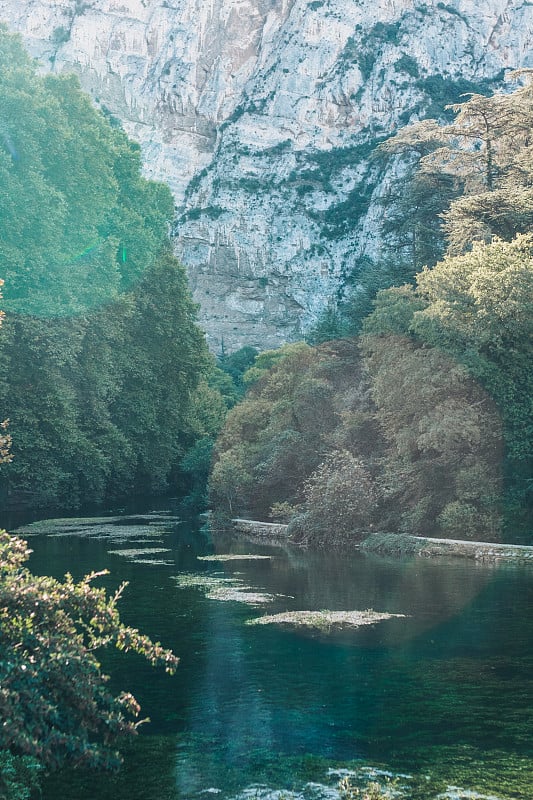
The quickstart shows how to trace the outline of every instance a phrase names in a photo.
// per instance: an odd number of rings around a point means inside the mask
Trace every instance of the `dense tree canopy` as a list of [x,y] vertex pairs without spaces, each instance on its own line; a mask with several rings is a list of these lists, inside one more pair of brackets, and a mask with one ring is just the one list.
[[[389,231],[398,248],[397,259],[379,266],[368,263],[364,286],[353,292],[340,316],[333,310],[316,331],[315,342],[362,328],[361,349],[342,381],[331,367],[333,351],[338,360],[342,347],[331,342],[301,353],[298,359],[283,358],[283,351],[260,356],[248,372],[259,379],[241,405],[231,412],[219,441],[211,481],[213,499],[224,503],[232,510],[284,516],[295,539],[316,543],[347,542],[375,529],[466,538],[499,539],[503,511],[509,518],[507,539],[529,541],[517,526],[533,507],[533,257],[531,187],[533,177],[530,132],[533,121],[533,86],[523,73],[525,84],[511,92],[490,97],[475,94],[454,108],[455,120],[442,126],[432,119],[402,131],[380,148],[389,155],[412,158],[417,166],[401,197],[390,198]],[[406,275],[405,251],[416,270],[409,283],[382,290],[371,306],[370,294]],[[310,425],[302,424],[298,409],[304,396]]]
[[[497,240],[487,245],[476,243],[470,253],[445,259],[434,267],[419,274],[415,288],[406,286],[382,292],[378,297],[375,312],[366,320],[366,330],[374,335],[403,334],[450,355],[466,367],[485,389],[494,402],[503,424],[506,448],[505,471],[507,475],[508,503],[517,509],[530,507],[533,445],[533,242],[530,235],[521,235],[508,243]],[[400,302],[403,312],[400,317],[397,312]]]
[[168,188],[142,178],[139,147],[95,109],[73,77],[40,76],[17,39],[0,30],[0,102],[3,112],[0,134],[0,268],[4,277],[7,318],[0,347],[3,375],[0,385],[0,408],[9,419],[15,459],[5,474],[2,491],[12,504],[74,506],[136,491],[164,491],[195,436],[190,424],[192,398],[201,375],[210,368],[204,338],[197,325],[183,270],[170,251],[168,232],[174,205]]
[[435,348],[424,348],[404,335],[365,335],[362,353],[360,342],[352,339],[327,343],[315,348],[296,344],[280,349],[275,365],[254,383],[243,402],[230,412],[217,444],[210,485],[212,500],[232,514],[289,521],[289,532],[296,541],[322,545],[345,545],[367,536],[373,530],[395,530],[455,537],[498,539],[502,460],[500,419],[493,403],[464,367]]
[[2,266],[5,283],[5,308],[11,313],[44,317],[78,314],[116,299],[123,290],[134,284],[157,262],[161,248],[167,240],[167,226],[173,214],[172,197],[165,186],[144,180],[140,172],[140,149],[117,128],[112,128],[81,90],[75,77],[37,76],[34,65],[21,48],[18,39],[2,30],[0,42],[0,101],[3,111],[0,145],[1,226]]

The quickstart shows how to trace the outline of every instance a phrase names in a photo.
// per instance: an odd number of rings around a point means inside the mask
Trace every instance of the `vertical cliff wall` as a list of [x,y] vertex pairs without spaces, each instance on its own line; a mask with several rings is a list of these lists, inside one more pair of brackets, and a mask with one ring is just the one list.
[[316,319],[334,293],[363,257],[379,258],[379,217],[385,212],[379,200],[393,176],[367,158],[375,144],[399,126],[440,111],[466,88],[486,90],[502,81],[503,70],[533,65],[533,4],[525,0],[452,0],[445,2],[406,0],[0,0],[0,20],[21,33],[27,47],[49,71],[77,71],[83,86],[106,112],[119,119],[128,133],[142,144],[146,175],[169,183],[176,199],[175,247],[186,265],[212,349],[234,349],[247,343],[264,349],[300,335]]

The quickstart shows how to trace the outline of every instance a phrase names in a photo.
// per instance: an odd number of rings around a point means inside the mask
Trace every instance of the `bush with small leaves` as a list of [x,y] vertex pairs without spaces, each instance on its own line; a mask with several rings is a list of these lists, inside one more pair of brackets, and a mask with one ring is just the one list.
[[145,635],[121,622],[116,605],[126,585],[124,584],[109,598],[104,589],[93,587],[93,581],[103,573],[94,573],[77,582],[67,573],[63,582],[52,578],[35,576],[24,566],[30,552],[25,541],[1,531],[0,536],[0,750],[34,758],[47,769],[57,769],[66,765],[105,769],[117,768],[121,760],[115,746],[121,739],[137,732],[139,707],[131,693],[123,692],[116,696],[106,687],[108,677],[102,673],[96,653],[110,646],[143,654],[153,665],[162,665],[172,675],[178,663],[177,657]]

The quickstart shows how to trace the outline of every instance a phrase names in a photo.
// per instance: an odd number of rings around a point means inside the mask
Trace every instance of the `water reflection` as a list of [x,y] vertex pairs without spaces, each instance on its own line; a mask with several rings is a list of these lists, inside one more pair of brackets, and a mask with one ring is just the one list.
[[[177,765],[177,784],[184,797],[207,788],[206,780],[216,782],[216,788],[220,788],[221,772],[234,770],[247,773],[254,751],[271,750],[274,744],[272,709],[266,702],[250,668],[249,648],[243,636],[239,618],[230,611],[227,603],[211,602],[208,608],[205,649],[201,674],[197,674],[197,682],[188,712],[188,728],[194,748],[184,746],[180,752]],[[201,752],[197,752],[198,742],[204,743]]]
[[[322,780],[328,764],[363,759],[401,770],[445,773],[449,782],[476,785],[526,800],[533,796],[530,713],[533,697],[533,581],[531,573],[521,568],[499,568],[462,561],[389,560],[358,554],[328,554],[207,538],[186,525],[175,525],[163,537],[172,564],[151,566],[108,553],[114,543],[77,537],[63,539],[35,538],[33,568],[61,575],[69,568],[78,576],[92,569],[110,568],[109,586],[130,580],[122,608],[125,621],[137,625],[181,655],[181,665],[173,678],[156,673],[140,660],[114,655],[105,662],[114,671],[113,685],[131,689],[153,721],[128,753],[123,774],[111,780],[65,774],[52,779],[46,790],[46,800],[132,799],[154,797],[185,800],[215,788],[230,796],[256,780],[280,787],[296,785],[299,780]],[[392,619],[372,627],[325,632],[244,625],[245,620],[263,613],[312,609],[350,610],[367,608],[410,615],[407,619]],[[212,601],[195,587],[180,588],[172,577],[181,572],[238,577],[250,586],[277,596],[264,610],[241,603]],[[196,557],[211,552],[272,554],[271,560],[206,562]]]
[[[267,568],[264,563],[242,562],[247,580],[257,586],[268,580],[269,589],[294,598],[295,602],[287,608],[298,609],[364,610],[370,608],[375,610],[409,615],[410,623],[381,625],[378,630],[381,644],[393,646],[409,639],[459,613],[475,599],[492,578],[497,567],[455,559],[426,560],[421,558],[391,559],[355,553],[323,553],[288,547],[268,547],[255,545],[254,551],[275,553]],[[243,540],[231,546],[231,552],[249,552],[250,543]],[[224,539],[220,544],[215,539],[214,546],[215,552],[227,552],[228,544]],[[231,575],[235,568],[222,561],[219,566]],[[375,631],[371,631],[369,639],[375,643]],[[267,569],[271,570],[269,576],[264,575]]]

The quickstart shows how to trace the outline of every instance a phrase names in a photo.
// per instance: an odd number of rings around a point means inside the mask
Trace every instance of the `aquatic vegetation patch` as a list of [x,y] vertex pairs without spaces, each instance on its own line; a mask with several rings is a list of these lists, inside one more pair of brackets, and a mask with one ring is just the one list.
[[355,782],[355,776],[344,776],[337,786],[341,800],[392,800],[395,798],[405,798],[405,794],[402,790],[410,787],[398,787],[399,779],[390,777],[382,773],[377,781],[378,775],[376,774],[373,780],[364,780],[362,785]]
[[58,538],[68,536],[81,536],[89,538],[109,539],[116,542],[123,541],[129,541],[133,538],[137,540],[140,537],[161,540],[162,531],[160,527],[153,526],[139,525],[124,526],[124,525],[98,525],[80,530],[70,529],[62,530],[60,529],[48,534],[49,537]]
[[214,575],[202,575],[194,573],[182,573],[172,577],[174,578],[180,588],[185,588],[190,587],[202,589],[208,591],[223,584],[233,584],[236,582],[231,578],[224,578]]
[[268,555],[246,554],[218,554],[218,555],[196,556],[198,561],[215,562],[219,561],[222,562],[252,560],[272,560],[273,556]]
[[501,796],[485,794],[455,786],[448,786],[445,791],[439,792],[431,780],[429,785],[424,786],[429,776],[416,778],[410,775],[398,774],[370,767],[363,767],[356,770],[346,769],[328,770],[327,774],[329,778],[336,778],[337,782],[333,785],[319,782],[308,782],[297,789],[278,789],[262,784],[252,784],[237,794],[232,800],[506,800]]
[[21,536],[44,534],[48,534],[56,532],[64,532],[75,533],[83,531],[87,528],[103,525],[108,525],[121,522],[122,517],[116,516],[111,516],[107,517],[73,518],[44,519],[36,521],[20,527],[13,532]]
[[164,516],[160,514],[143,514],[127,516],[108,516],[81,518],[63,518],[39,520],[19,528],[13,532],[20,536],[44,535],[55,536],[79,536],[102,537],[109,536],[158,535],[170,525],[176,524],[179,520],[174,517]]
[[438,790],[434,781],[428,776],[414,776],[402,774],[395,774],[391,772],[370,767],[364,767],[356,771],[346,770],[328,770],[329,775],[337,774],[340,778],[337,788],[341,800],[400,800],[506,800],[502,796],[480,793],[476,791],[456,786],[449,786],[443,791]]
[[16,534],[25,537],[40,535],[45,535],[52,538],[68,537],[73,536],[97,539],[106,539],[115,544],[130,543],[133,539],[134,543],[157,543],[162,542],[162,536],[168,527],[168,523],[157,520],[139,524],[140,517],[135,516],[136,524],[124,524],[125,517],[104,517],[53,519],[37,521],[21,528],[17,529]]
[[339,800],[340,794],[333,788],[320,784],[308,783],[299,790],[277,789],[261,784],[254,784],[241,791],[233,800]]
[[139,556],[171,552],[170,548],[140,548],[136,549],[130,548],[130,549],[108,550],[109,554],[117,555],[123,557],[131,559],[135,559]]
[[271,602],[275,599],[275,595],[253,591],[249,591],[252,587],[231,587],[214,589],[205,595],[209,599],[224,601],[235,601],[245,603],[249,605],[258,605]]
[[197,588],[203,591],[207,599],[222,601],[235,601],[254,606],[272,602],[278,595],[258,591],[237,578],[220,577],[216,575],[203,575],[187,573],[183,573],[174,577],[180,588],[186,588],[190,587]]
[[170,512],[150,512],[145,514],[138,514],[121,517],[121,520],[136,520],[153,522],[162,522],[166,523],[179,524],[181,520]]
[[[156,545],[163,544],[163,538],[161,537],[155,536],[149,539],[144,538],[138,539],[136,537],[132,538],[120,536],[114,536],[109,535],[105,536],[99,536],[91,537],[97,540],[105,539],[110,546],[118,547],[128,545],[142,546],[143,545]],[[49,537],[52,538],[61,538],[59,537]]]
[[[261,784],[254,784],[241,791],[234,800],[391,800],[395,798],[407,800],[408,796],[403,792],[410,787],[399,785],[398,778],[390,774],[370,768],[362,771],[340,770],[342,776],[336,784],[330,785],[320,782],[307,782],[297,789],[277,789]],[[336,771],[332,770],[327,773],[329,777],[335,775]]]
[[370,609],[363,611],[332,611],[328,610],[312,611],[292,611],[271,615],[267,615],[249,620],[245,624],[252,625],[264,625],[271,624],[288,625],[296,627],[304,627],[317,629],[322,631],[340,627],[359,627],[376,624],[381,621],[393,618],[406,618],[407,615],[384,612],[377,612]]

